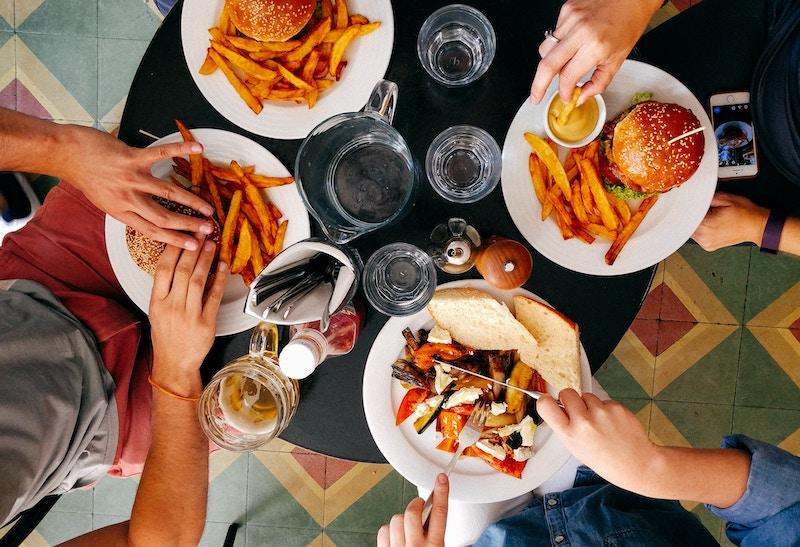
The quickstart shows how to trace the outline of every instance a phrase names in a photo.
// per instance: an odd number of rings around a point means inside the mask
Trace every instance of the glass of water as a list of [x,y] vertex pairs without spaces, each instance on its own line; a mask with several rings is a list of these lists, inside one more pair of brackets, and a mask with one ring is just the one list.
[[432,78],[441,84],[450,87],[464,86],[473,82],[479,78],[487,71],[493,60],[496,48],[496,38],[494,30],[486,17],[480,12],[472,7],[460,4],[455,4],[441,8],[433,13],[423,24],[418,37],[417,44],[418,55],[424,68]]
[[378,249],[366,263],[363,276],[363,287],[369,303],[383,314],[390,316],[403,316],[413,314],[424,308],[433,296],[436,288],[436,272],[433,261],[429,255],[415,246],[404,243],[394,243]]
[[429,147],[426,158],[426,172],[433,189],[445,199],[458,203],[471,203],[479,200],[491,193],[499,181],[502,167],[502,156],[499,146],[489,133],[477,127],[465,125],[450,127],[437,136]]

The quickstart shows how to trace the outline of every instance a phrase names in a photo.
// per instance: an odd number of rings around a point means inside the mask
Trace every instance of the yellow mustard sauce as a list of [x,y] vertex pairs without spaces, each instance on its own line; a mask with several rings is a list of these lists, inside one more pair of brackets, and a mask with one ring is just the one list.
[[592,97],[582,105],[574,109],[569,116],[567,123],[563,124],[558,123],[558,117],[565,105],[560,96],[556,96],[550,104],[548,111],[548,122],[553,135],[566,142],[577,142],[589,135],[593,130],[597,123],[599,115],[599,109],[596,101]]

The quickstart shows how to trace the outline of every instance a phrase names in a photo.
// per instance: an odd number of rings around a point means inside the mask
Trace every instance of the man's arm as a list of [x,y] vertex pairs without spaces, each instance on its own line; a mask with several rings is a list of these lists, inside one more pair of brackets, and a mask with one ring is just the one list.
[[154,358],[152,382],[175,395],[169,395],[154,387],[153,392],[151,444],[134,504],[130,521],[110,526],[71,540],[66,545],[73,547],[94,547],[98,545],[125,546],[171,546],[196,545],[201,538],[205,522],[208,480],[208,442],[199,425],[196,400],[183,400],[198,397],[202,390],[199,368],[214,339],[216,318],[227,275],[227,266],[222,262],[204,302],[203,293],[214,254],[214,243],[206,241],[200,251],[184,251],[168,245],[157,267],[150,305]]
[[603,401],[591,394],[578,395],[573,389],[561,391],[560,398],[564,405],[563,411],[550,396],[540,400],[537,407],[541,416],[576,457],[608,481],[624,489],[653,498],[690,500],[709,504],[723,508],[733,505],[746,492],[750,470],[750,457],[747,452],[735,449],[704,449],[663,447],[652,443],[636,417],[620,403],[613,401]]
[[61,125],[5,109],[0,108],[0,171],[30,172],[58,177],[76,186],[94,205],[118,220],[138,230],[150,238],[192,250],[198,247],[197,240],[186,232],[211,234],[212,226],[208,221],[169,211],[151,199],[155,195],[184,204],[207,216],[213,213],[212,207],[195,194],[154,177],[150,173],[150,166],[157,161],[203,151],[201,145],[194,143],[179,143],[144,149],[131,148],[105,132],[75,125]]

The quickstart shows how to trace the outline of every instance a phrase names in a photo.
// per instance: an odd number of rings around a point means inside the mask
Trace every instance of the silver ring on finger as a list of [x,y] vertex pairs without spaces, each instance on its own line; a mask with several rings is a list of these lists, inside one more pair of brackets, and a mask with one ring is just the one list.
[[556,44],[560,43],[561,40],[555,36],[551,30],[546,30],[544,33],[545,39],[548,39],[552,41]]

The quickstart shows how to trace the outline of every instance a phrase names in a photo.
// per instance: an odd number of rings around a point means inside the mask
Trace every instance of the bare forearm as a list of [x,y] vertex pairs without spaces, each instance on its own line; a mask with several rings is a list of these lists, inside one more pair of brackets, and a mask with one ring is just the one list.
[[8,171],[29,172],[60,177],[64,175],[64,167],[69,155],[69,144],[72,140],[72,126],[42,120],[6,109],[0,108],[0,171]]
[[722,508],[729,507],[741,498],[746,489],[750,471],[750,455],[741,450],[729,449],[704,449],[669,447],[659,447],[649,469],[639,477],[631,491],[653,498],[689,500],[713,505]]
[[[130,540],[133,545],[194,545],[199,541],[205,521],[208,480],[208,443],[199,425],[196,402],[178,400],[154,389],[152,412],[152,440],[133,510],[130,525]],[[153,377],[157,383],[185,396],[198,394],[202,388],[199,375],[195,372],[191,378],[172,378],[168,375],[159,375],[156,362]]]
[[800,219],[793,217],[789,217],[786,221],[782,233],[779,246],[780,251],[796,255],[800,255]]

